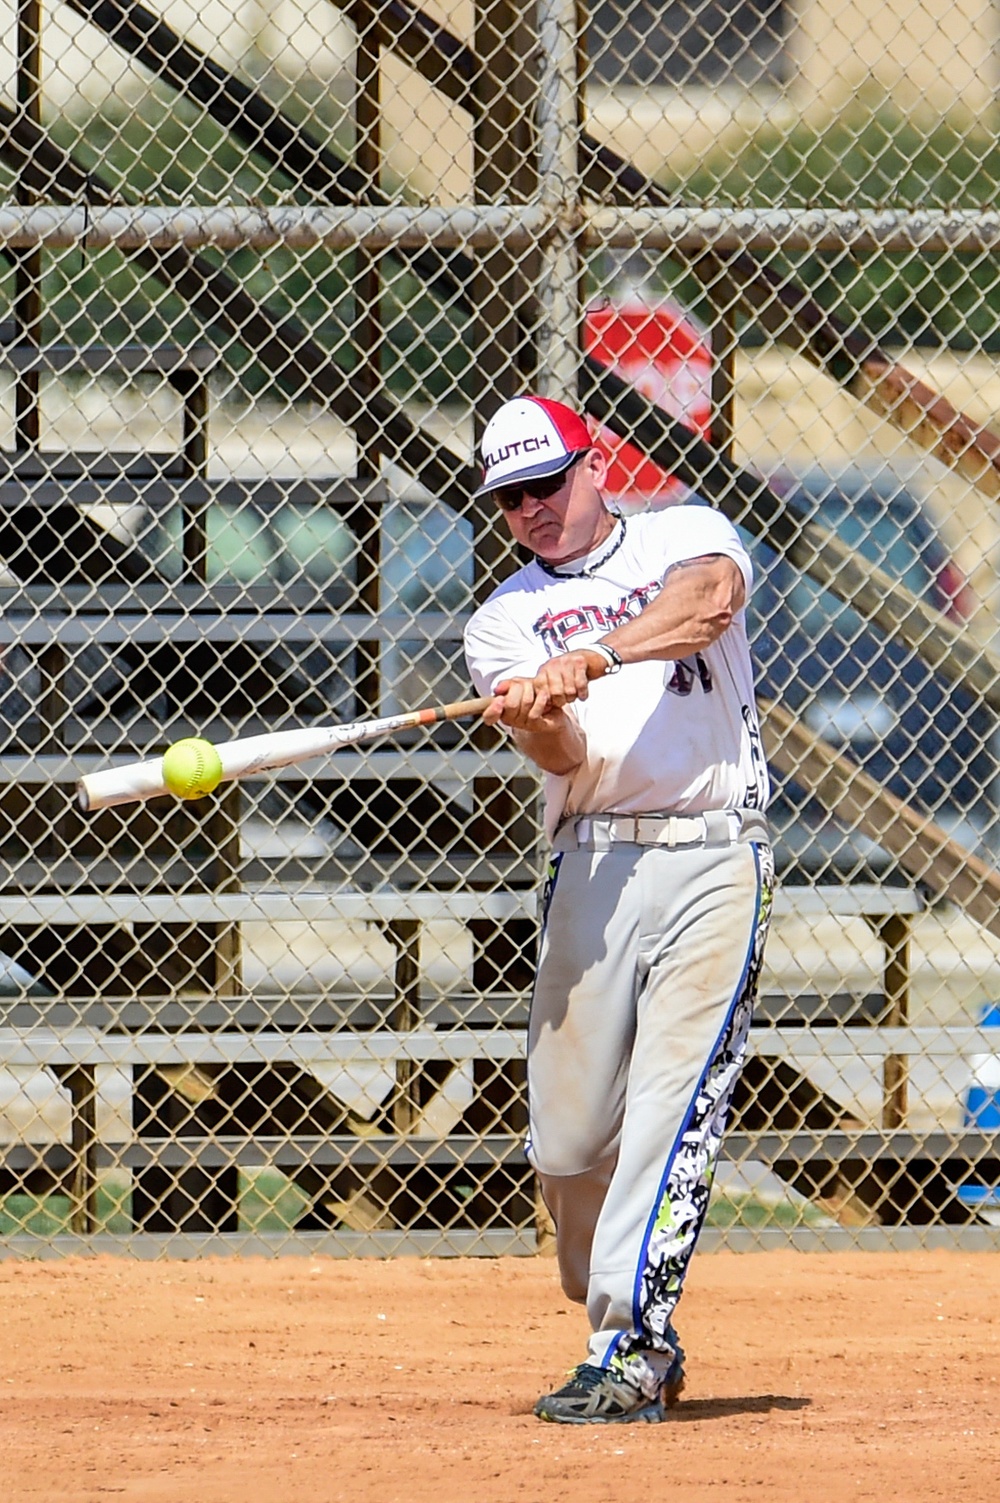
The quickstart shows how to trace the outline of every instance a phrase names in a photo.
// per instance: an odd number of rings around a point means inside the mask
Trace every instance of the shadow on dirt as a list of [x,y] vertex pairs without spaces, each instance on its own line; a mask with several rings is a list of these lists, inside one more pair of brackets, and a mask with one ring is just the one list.
[[813,1401],[809,1397],[766,1394],[762,1395],[734,1396],[715,1399],[710,1398],[683,1400],[670,1412],[669,1419],[671,1423],[725,1418],[745,1414],[764,1414],[775,1410],[796,1411],[809,1407]]

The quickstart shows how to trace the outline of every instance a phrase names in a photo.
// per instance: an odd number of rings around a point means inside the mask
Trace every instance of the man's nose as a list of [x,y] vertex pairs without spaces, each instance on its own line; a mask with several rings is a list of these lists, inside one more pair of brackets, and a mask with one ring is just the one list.
[[526,492],[522,492],[521,507],[522,514],[534,516],[541,509],[546,505],[544,501],[531,496]]

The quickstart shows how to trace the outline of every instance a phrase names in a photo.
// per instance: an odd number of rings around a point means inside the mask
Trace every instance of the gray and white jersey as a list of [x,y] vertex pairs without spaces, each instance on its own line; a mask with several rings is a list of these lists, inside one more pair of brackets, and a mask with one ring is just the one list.
[[[613,811],[694,814],[713,809],[766,807],[769,789],[756,708],[745,616],[742,610],[716,642],[690,659],[635,663],[591,684],[588,699],[569,706],[585,733],[585,761],[568,777],[547,776],[545,824],[550,836],[564,815]],[[535,559],[501,584],[471,618],[464,639],[470,675],[482,695],[508,676],[533,676],[547,658],[588,645],[638,613],[658,594],[672,566],[710,553],[730,556],[742,571],[748,595],[752,586],[752,565],[736,530],[723,515],[703,505],[685,504],[618,520],[614,531],[595,553],[555,569]]]

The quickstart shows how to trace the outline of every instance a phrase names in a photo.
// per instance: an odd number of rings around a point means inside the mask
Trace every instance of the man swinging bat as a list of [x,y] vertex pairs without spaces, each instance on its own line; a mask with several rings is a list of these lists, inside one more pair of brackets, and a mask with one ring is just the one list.
[[586,1305],[591,1327],[587,1354],[563,1386],[539,1399],[534,1412],[545,1420],[574,1424],[660,1421],[683,1387],[685,1361],[672,1320],[704,1216],[734,1086],[743,1061],[771,905],[773,867],[765,811],[769,789],[759,733],[743,606],[753,581],[750,561],[732,524],[704,504],[683,504],[625,519],[602,499],[607,467],[582,418],[561,403],[529,396],[502,405],[483,433],[483,493],[492,495],[513,538],[534,556],[473,615],[466,632],[466,660],[479,693],[494,697],[483,719],[502,724],[545,775],[546,826],[553,848],[528,1034],[529,1155],[555,1223],[561,1283],[568,1297]]

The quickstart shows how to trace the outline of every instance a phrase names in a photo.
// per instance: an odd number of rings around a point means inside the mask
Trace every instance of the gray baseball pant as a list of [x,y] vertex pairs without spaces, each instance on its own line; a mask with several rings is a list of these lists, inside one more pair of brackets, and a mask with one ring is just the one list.
[[609,819],[586,821],[587,842],[579,848],[571,829],[560,833],[550,875],[528,1036],[529,1156],[555,1224],[562,1287],[569,1298],[586,1304],[592,1330],[587,1361],[606,1367],[614,1355],[638,1357],[643,1386],[654,1392],[676,1341],[671,1319],[705,1214],[732,1093],[742,1064],[773,894],[773,863],[762,816],[753,814],[735,836],[670,847],[607,840]]

